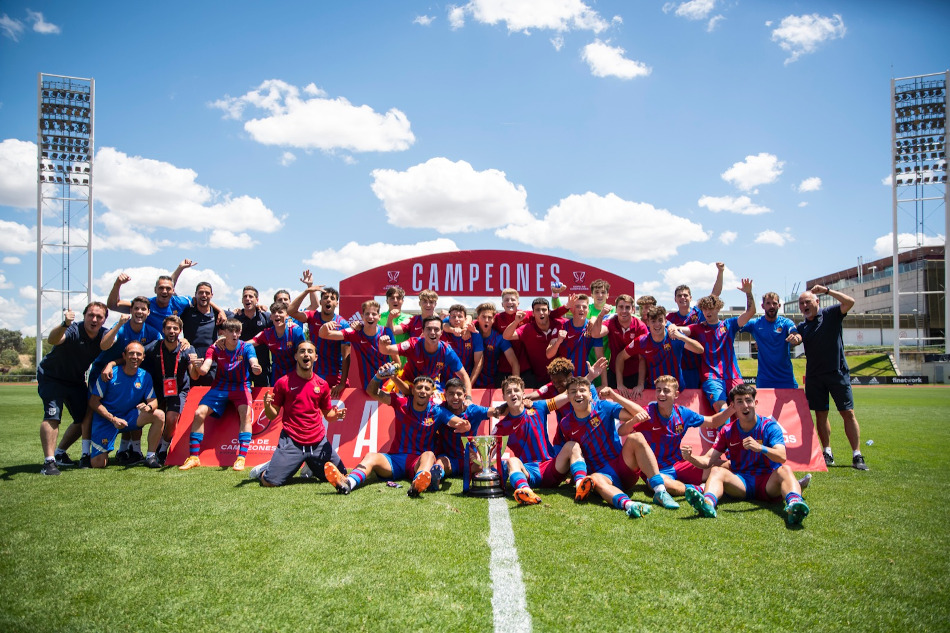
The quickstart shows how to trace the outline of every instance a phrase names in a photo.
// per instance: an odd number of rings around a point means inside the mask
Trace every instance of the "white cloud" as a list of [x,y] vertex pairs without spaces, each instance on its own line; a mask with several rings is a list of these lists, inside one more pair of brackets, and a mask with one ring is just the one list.
[[822,186],[822,181],[820,177],[811,177],[802,181],[796,190],[801,193],[819,191]]
[[18,257],[12,256],[2,257],[2,264],[15,265],[21,263],[21,259]]
[[454,242],[446,238],[412,244],[399,244],[375,243],[364,245],[351,241],[339,249],[329,249],[314,251],[310,259],[304,260],[304,264],[325,269],[338,271],[348,276],[391,262],[435,253],[456,251],[460,250]]
[[24,286],[19,288],[18,293],[21,298],[27,299],[31,299],[35,301],[36,295],[36,287],[32,286]]
[[217,229],[211,232],[208,242],[208,246],[212,248],[241,249],[249,249],[258,244],[247,232],[236,234],[230,231],[221,229]]
[[783,246],[788,242],[795,241],[788,228],[786,228],[782,233],[771,229],[763,231],[757,234],[754,241],[759,244],[769,244],[777,246]]
[[747,155],[744,161],[738,162],[721,174],[721,177],[743,191],[749,191],[760,185],[774,182],[782,173],[783,161],[779,161],[775,155],[763,152],[756,155]]
[[723,21],[726,18],[722,15],[717,15],[711,18],[707,24],[706,31],[708,32],[712,32],[718,27],[719,23]]
[[[690,287],[693,298],[697,299],[710,293],[716,280],[717,272],[715,262],[704,262],[693,260],[681,265],[660,271],[666,291],[662,293],[663,299],[659,293],[655,295],[662,304],[664,299],[670,303],[667,307],[671,310],[675,310],[676,306],[673,300],[674,290],[676,286],[684,284]],[[723,286],[724,292],[739,286],[740,280],[727,265],[723,274]]]
[[560,51],[563,47],[565,42],[563,35],[559,34],[558,35],[550,39],[550,43],[551,42],[556,51]]
[[[930,236],[922,234],[898,233],[898,248],[900,252],[912,249],[918,246],[937,246],[945,244],[945,236],[941,235],[934,236]],[[892,232],[876,239],[873,248],[875,255],[882,257],[888,256],[893,254]]]
[[243,128],[260,144],[327,151],[342,150],[357,152],[382,151],[401,151],[409,148],[415,141],[408,118],[400,110],[393,108],[381,115],[367,105],[355,106],[342,96],[332,99],[313,84],[304,87],[305,97],[297,87],[280,80],[265,80],[260,86],[240,97],[226,97],[209,104],[226,112],[226,118],[240,119],[248,106],[265,111],[267,116],[246,121]]
[[816,14],[797,16],[791,15],[783,18],[779,26],[772,33],[771,39],[779,44],[781,48],[791,54],[784,63],[789,64],[799,59],[802,55],[814,52],[820,44],[826,41],[844,37],[846,29],[841,16],[837,14],[830,17],[822,16]]
[[4,36],[17,42],[24,29],[23,23],[19,20],[11,18],[6,14],[3,14],[0,18],[0,30],[2,30]]
[[808,202],[804,201],[800,202],[799,202],[797,206],[800,208],[803,208],[808,206]]
[[638,77],[650,75],[652,71],[650,67],[641,62],[624,58],[625,50],[620,47],[612,47],[607,43],[600,40],[596,40],[583,48],[582,57],[588,64],[593,75],[599,77],[608,77],[613,76],[622,79],[632,79]]
[[0,141],[0,205],[21,208],[36,208],[37,198],[37,147],[35,143],[11,138]]
[[0,271],[0,289],[8,289],[13,287],[13,284],[7,280],[5,275]]
[[734,197],[730,196],[721,196],[717,197],[704,195],[698,200],[698,205],[706,208],[712,212],[717,213],[724,211],[744,215],[756,215],[772,212],[769,208],[752,203],[751,199],[747,196]]
[[723,231],[718,238],[721,243],[725,245],[729,245],[733,243],[737,238],[737,233],[733,231]]
[[448,12],[448,17],[450,25],[453,30],[456,30],[463,27],[465,22],[465,8],[452,5],[449,5]]
[[467,232],[532,220],[526,205],[527,194],[524,187],[508,181],[504,172],[493,169],[478,172],[466,161],[453,162],[444,157],[436,157],[401,172],[389,169],[376,169],[371,174],[374,179],[372,190],[383,203],[390,223],[399,227],[432,228],[441,233]]
[[413,20],[413,24],[416,24],[424,26],[428,26],[432,24],[436,18],[432,16],[424,15],[419,15]]
[[47,22],[41,12],[36,12],[31,10],[27,10],[28,17],[33,23],[33,31],[44,35],[53,34],[59,34],[61,31],[60,27],[54,24]]
[[449,18],[453,28],[459,28],[464,25],[465,16],[469,15],[478,22],[491,25],[504,23],[509,32],[517,32],[530,33],[531,29],[562,31],[577,30],[587,30],[598,33],[609,27],[608,23],[594,10],[580,0],[545,0],[541,2],[533,0],[472,0],[462,6],[449,6]]
[[168,232],[184,229],[196,231],[220,229],[231,231],[252,230],[274,232],[281,228],[282,223],[260,199],[247,196],[230,197],[198,183],[195,171],[152,159],[127,155],[113,148],[106,147],[97,152],[96,194],[98,201],[110,210],[100,215],[99,222],[107,227],[112,234],[120,234],[122,226],[142,228],[149,234],[159,229],[157,239],[168,237],[181,238]]
[[4,236],[4,240],[0,240],[0,252],[20,254],[24,253],[35,252],[36,242],[36,234],[35,227],[30,227],[14,222],[4,220],[0,220],[0,235]]
[[525,243],[537,248],[562,248],[588,257],[609,257],[626,261],[647,261],[664,260],[676,255],[679,247],[708,240],[709,236],[700,225],[649,204],[627,201],[612,193],[602,196],[588,192],[582,195],[571,195],[549,209],[544,217],[524,224],[513,224],[497,230],[497,236]]
[[882,179],[881,184],[890,187],[893,185],[893,175],[889,175]]
[[288,166],[296,160],[296,156],[291,152],[287,151],[282,154],[280,162],[282,166]]
[[701,20],[706,18],[711,13],[715,6],[716,0],[690,0],[678,4],[675,2],[669,2],[663,5],[662,9],[664,13],[674,12],[677,16],[692,20]]
[[[17,331],[21,331],[25,329],[28,311],[26,307],[10,299],[0,296],[0,328]],[[35,332],[35,325],[33,328]]]

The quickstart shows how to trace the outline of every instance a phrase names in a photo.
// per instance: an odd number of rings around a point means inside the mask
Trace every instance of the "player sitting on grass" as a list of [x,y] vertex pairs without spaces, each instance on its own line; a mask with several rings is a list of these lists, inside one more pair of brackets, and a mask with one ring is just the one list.
[[532,488],[555,488],[570,474],[578,484],[586,475],[587,470],[579,446],[573,441],[556,448],[551,443],[547,428],[548,414],[566,402],[567,394],[561,394],[552,399],[528,403],[524,399],[525,389],[523,379],[511,375],[501,384],[505,405],[497,411],[502,416],[492,434],[509,436],[508,447],[513,455],[505,464],[508,471],[508,481],[514,491],[513,495],[518,504],[527,505],[542,503],[540,498]]
[[339,471],[345,472],[345,467],[326,436],[325,422],[333,422],[344,418],[347,410],[342,406],[332,407],[329,384],[312,371],[316,355],[315,345],[305,340],[298,345],[295,354],[295,370],[279,378],[272,392],[264,394],[264,413],[269,420],[275,420],[282,409],[282,426],[277,447],[269,462],[252,468],[248,476],[259,480],[264,487],[281,486],[306,462],[312,472],[322,473],[326,464],[335,464]]
[[438,490],[442,480],[445,476],[462,473],[462,460],[465,455],[465,444],[464,437],[478,435],[480,423],[489,418],[492,411],[485,407],[474,404],[470,395],[466,394],[463,383],[457,378],[451,378],[446,383],[444,394],[445,400],[441,406],[456,416],[468,421],[471,427],[466,433],[459,433],[447,426],[440,428],[437,433],[436,443],[437,447],[437,461],[430,471],[432,475],[430,490]]
[[[625,511],[632,519],[650,513],[650,506],[631,500],[624,490],[631,490],[641,476],[655,492],[653,499],[655,503],[669,509],[679,508],[667,492],[651,449],[641,434],[631,432],[636,423],[647,419],[647,413],[643,408],[609,388],[600,388],[600,400],[592,400],[590,382],[585,378],[572,378],[566,391],[573,410],[558,423],[560,435],[566,439],[575,441],[580,445],[591,472],[578,486],[577,502],[583,500],[592,489],[616,508]],[[624,443],[619,438],[629,435]]]
[[109,452],[114,448],[115,439],[120,431],[132,431],[151,425],[148,438],[148,459],[154,461],[162,433],[162,419],[152,415],[157,405],[151,377],[140,365],[144,359],[144,346],[136,340],[127,344],[122,355],[124,362],[121,371],[113,371],[110,379],[101,376],[97,379],[89,400],[89,409],[92,413],[90,464],[92,468],[103,468],[107,465]]
[[246,456],[252,436],[251,402],[249,372],[259,375],[262,369],[258,362],[253,344],[239,340],[243,325],[236,319],[228,319],[222,327],[224,342],[219,341],[207,349],[205,359],[197,373],[203,377],[209,372],[213,362],[217,367],[214,382],[209,390],[202,398],[196,410],[189,441],[189,456],[179,470],[187,470],[200,466],[199,455],[204,434],[204,423],[209,414],[220,418],[230,400],[237,407],[239,421],[239,451],[232,468],[237,471],[244,470]]
[[413,380],[411,400],[395,392],[391,393],[380,392],[380,382],[399,367],[394,362],[381,367],[370,383],[367,391],[368,395],[381,403],[392,407],[394,412],[393,439],[388,453],[368,453],[348,476],[344,476],[332,463],[326,463],[324,470],[326,478],[342,494],[347,494],[364,483],[370,474],[391,481],[407,478],[412,480],[407,496],[416,497],[428,489],[431,482],[431,470],[435,462],[434,448],[436,431],[445,424],[459,432],[469,431],[470,425],[468,421],[454,415],[447,409],[433,403],[431,399],[435,386],[434,380],[428,376],[418,376]]
[[646,409],[650,419],[636,424],[633,431],[643,435],[653,452],[667,491],[673,496],[681,496],[685,494],[686,484],[700,486],[708,474],[708,470],[702,470],[682,459],[680,447],[684,436],[688,429],[701,426],[717,428],[727,422],[733,410],[730,406],[713,416],[704,416],[685,407],[674,404],[679,392],[677,379],[668,374],[655,379],[656,400],[649,403]]
[[[810,511],[801,496],[801,488],[786,460],[786,451],[782,429],[774,419],[756,414],[756,388],[751,385],[740,385],[731,390],[728,397],[738,419],[720,429],[715,442],[705,456],[695,457],[690,446],[684,445],[681,450],[684,458],[699,469],[711,468],[705,487],[705,493],[691,486],[686,489],[686,499],[702,517],[717,517],[716,507],[723,492],[733,497],[771,501],[784,497],[786,520],[790,525],[799,525]],[[728,453],[731,471],[718,465],[721,456]]]

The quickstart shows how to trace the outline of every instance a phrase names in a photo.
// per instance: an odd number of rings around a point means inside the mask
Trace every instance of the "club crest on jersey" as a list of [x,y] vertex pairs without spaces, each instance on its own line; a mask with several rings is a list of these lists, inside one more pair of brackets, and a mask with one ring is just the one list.
[[445,366],[444,362],[437,362],[435,366],[435,368],[437,372],[441,372]]
[[319,385],[314,385],[313,390],[314,394],[318,394],[322,391],[321,390]]
[[593,430],[601,425],[602,421],[597,413],[593,413],[590,419],[590,426]]
[[684,432],[685,428],[685,427],[682,421],[677,421],[674,426],[674,429],[676,434],[680,434]]
[[664,343],[663,348],[663,349],[668,351],[671,350],[672,346],[670,343]]
[[464,345],[464,349],[467,350],[471,350],[472,348],[472,343],[470,342],[466,342]]
[[783,330],[782,327],[783,326],[777,325],[774,330],[776,334],[781,334]]
[[140,382],[135,382],[134,384],[134,388],[139,389],[141,389],[142,385],[142,383]]
[[430,416],[428,416],[421,421],[422,425],[428,427],[433,425],[434,424],[434,420],[435,419]]
[[485,349],[490,352],[493,352],[495,348],[496,347],[492,344],[489,344]]

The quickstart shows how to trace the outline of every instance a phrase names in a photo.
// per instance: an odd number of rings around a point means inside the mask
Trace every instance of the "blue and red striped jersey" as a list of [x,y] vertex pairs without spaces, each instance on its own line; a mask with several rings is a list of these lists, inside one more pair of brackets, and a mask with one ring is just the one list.
[[443,390],[445,382],[463,368],[460,360],[450,346],[443,341],[439,341],[437,350],[432,353],[426,352],[424,339],[413,337],[398,346],[399,354],[407,359],[404,368],[404,378],[410,383],[416,376],[428,376],[435,380],[439,388]]
[[283,335],[278,335],[274,326],[270,327],[259,333],[248,342],[255,346],[264,345],[269,349],[272,360],[271,369],[271,384],[275,386],[278,379],[295,370],[296,362],[294,358],[297,346],[305,340],[302,327],[288,321],[285,326]]
[[625,409],[617,403],[603,400],[599,400],[591,402],[591,414],[579,419],[572,409],[558,424],[560,435],[567,441],[574,441],[580,444],[589,472],[597,472],[622,453],[622,443],[617,431],[620,413]]
[[503,417],[497,424],[493,432],[497,435],[509,435],[508,446],[514,455],[524,463],[549,461],[553,455],[553,447],[549,438],[547,428],[547,417],[554,405],[552,400],[534,402],[531,407],[527,407],[519,415],[513,416],[509,414]]
[[393,335],[392,331],[387,328],[378,326],[375,334],[371,336],[366,335],[365,326],[359,330],[348,328],[343,330],[344,340],[351,344],[351,359],[355,357],[362,387],[365,391],[380,366],[390,361],[388,356],[379,352],[378,345],[380,336],[387,335],[392,339]]
[[446,424],[453,416],[448,410],[427,400],[424,411],[416,411],[412,405],[412,400],[396,393],[392,393],[390,403],[395,415],[393,435],[393,439],[388,452],[392,454],[420,454],[427,451],[435,451],[435,438],[437,429]]
[[711,325],[707,322],[689,325],[690,336],[704,346],[702,374],[704,380],[714,379],[723,380],[741,380],[741,375],[734,349],[734,343],[735,337],[739,330],[738,317],[733,317]]
[[[314,372],[333,386],[341,382],[342,364],[342,346],[347,343],[336,340],[323,339],[319,338],[318,333],[323,324],[330,321],[323,321],[321,311],[305,311],[309,328],[309,338],[316,348],[317,356]],[[341,330],[348,326],[348,322],[335,313],[331,320],[337,324]]]
[[785,446],[783,428],[771,417],[756,415],[756,423],[752,430],[745,432],[738,421],[731,421],[720,429],[712,448],[723,454],[727,453],[731,463],[730,469],[734,472],[739,472],[755,475],[768,474],[782,465],[772,461],[759,452],[744,450],[743,441],[746,437],[751,437],[766,447]]
[[685,407],[674,405],[669,418],[664,418],[659,412],[658,403],[654,401],[648,404],[647,411],[650,416],[649,420],[639,423],[634,427],[634,431],[642,434],[651,447],[661,470],[673,467],[678,462],[683,461],[680,446],[687,429],[702,426],[705,417]]
[[205,359],[211,358],[215,361],[216,367],[215,377],[211,389],[222,391],[236,391],[250,388],[250,358],[256,359],[256,353],[253,346],[244,341],[238,341],[234,351],[230,351],[216,344],[211,346],[206,350]]

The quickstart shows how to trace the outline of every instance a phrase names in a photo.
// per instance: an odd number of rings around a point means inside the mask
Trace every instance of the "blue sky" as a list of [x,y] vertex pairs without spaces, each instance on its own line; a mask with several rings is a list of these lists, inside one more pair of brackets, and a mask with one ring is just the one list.
[[[125,270],[134,278],[122,295],[149,294],[156,275],[188,257],[199,262],[178,288],[189,295],[199,277],[213,280],[218,304],[237,305],[241,286],[302,288],[297,277],[308,267],[319,283],[334,284],[357,271],[413,255],[456,249],[496,248],[550,253],[614,271],[672,307],[672,287],[689,282],[696,297],[712,286],[715,260],[727,262],[727,289],[751,276],[757,294],[774,289],[784,296],[799,282],[889,253],[891,228],[890,157],[889,79],[950,68],[946,37],[950,6],[941,2],[669,2],[473,0],[452,5],[417,2],[285,2],[275,7],[239,0],[225,4],[5,2],[0,6],[0,231],[0,326],[34,332],[37,72],[96,78],[95,296],[105,297],[117,272]],[[943,217],[925,226],[927,242],[942,239]],[[729,291],[727,305],[742,304],[738,291]]]

